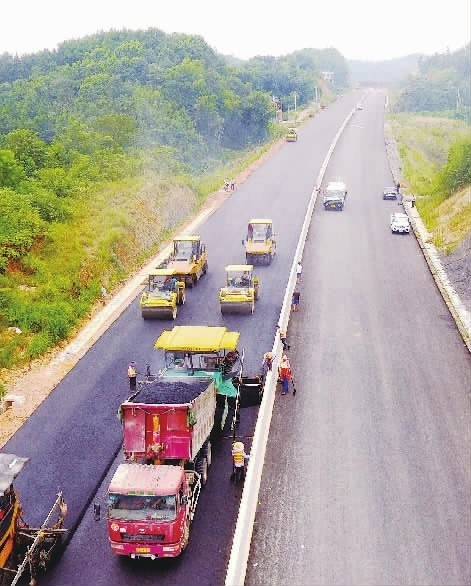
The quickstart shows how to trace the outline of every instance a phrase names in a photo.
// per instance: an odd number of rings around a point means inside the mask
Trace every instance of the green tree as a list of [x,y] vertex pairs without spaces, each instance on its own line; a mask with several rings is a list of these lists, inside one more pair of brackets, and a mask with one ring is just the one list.
[[0,149],[0,187],[8,187],[15,188],[25,177],[24,169],[16,160],[13,151],[6,149]]
[[8,133],[5,140],[8,147],[14,154],[16,159],[22,166],[27,177],[31,177],[35,175],[37,171],[47,165],[48,161],[48,147],[46,143],[40,139],[35,131],[24,129],[19,129]]
[[14,191],[7,189],[0,189],[0,271],[4,271],[10,261],[19,261],[32,247],[36,240],[40,237],[45,235],[47,231],[47,225],[41,219],[38,210],[34,209],[29,198],[24,196],[19,196]]

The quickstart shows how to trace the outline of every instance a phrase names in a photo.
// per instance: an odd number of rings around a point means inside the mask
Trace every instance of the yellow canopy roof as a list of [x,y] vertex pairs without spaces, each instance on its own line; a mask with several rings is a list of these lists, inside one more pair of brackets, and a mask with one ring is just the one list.
[[251,219],[249,222],[249,224],[272,224],[272,219]]
[[247,271],[249,272],[253,270],[253,265],[247,265],[245,264],[237,265],[233,264],[235,265],[228,265],[224,268],[226,272],[231,271]]
[[200,236],[198,235],[181,235],[183,236],[173,238],[173,241],[198,241],[200,240]]
[[171,330],[165,330],[158,338],[154,346],[155,349],[162,349],[170,351],[216,352],[220,350],[236,350],[240,332],[229,332],[226,327],[220,326],[176,326]]
[[148,274],[150,276],[171,276],[175,274],[176,274],[176,270],[173,268],[165,268],[157,269],[157,268],[149,271]]

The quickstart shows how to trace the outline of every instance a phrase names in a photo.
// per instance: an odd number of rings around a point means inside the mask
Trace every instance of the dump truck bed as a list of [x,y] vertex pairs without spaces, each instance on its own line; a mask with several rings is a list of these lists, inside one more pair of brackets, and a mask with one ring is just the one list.
[[208,377],[198,377],[174,378],[160,377],[152,381],[144,383],[139,391],[121,405],[120,412],[123,423],[123,447],[126,455],[141,458],[149,457],[164,460],[193,460],[210,435],[214,425],[216,406],[216,391],[214,380]]

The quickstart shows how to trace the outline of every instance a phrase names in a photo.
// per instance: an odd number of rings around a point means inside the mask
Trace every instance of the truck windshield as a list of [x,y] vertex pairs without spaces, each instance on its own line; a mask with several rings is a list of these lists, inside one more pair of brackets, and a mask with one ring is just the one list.
[[268,227],[266,224],[250,224],[248,231],[248,239],[253,241],[264,242],[267,237]]
[[222,359],[223,358],[216,353],[200,353],[178,352],[166,352],[165,357],[166,365],[167,369],[176,371],[185,370],[189,371],[194,370],[219,370],[219,366]]
[[152,496],[128,495],[123,495],[111,492],[108,496],[108,515],[110,519],[117,519],[133,521],[158,520],[172,520],[176,518],[176,495]]
[[191,241],[184,240],[180,241],[174,241],[174,254],[175,260],[190,260],[192,256],[195,252],[194,249],[195,243]]
[[252,280],[251,275],[249,271],[227,271],[227,286],[235,288],[244,287],[250,287],[252,284]]

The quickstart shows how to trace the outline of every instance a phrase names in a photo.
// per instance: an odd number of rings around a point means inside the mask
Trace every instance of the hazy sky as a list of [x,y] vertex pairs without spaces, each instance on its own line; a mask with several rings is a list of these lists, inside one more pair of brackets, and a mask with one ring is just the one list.
[[219,53],[230,54],[245,59],[257,55],[281,55],[305,48],[337,48],[347,59],[382,60],[418,52],[428,54],[461,48],[470,41],[471,16],[469,0],[331,0],[316,1],[238,0],[232,2],[216,0],[3,0],[0,13],[0,53],[23,54],[54,48],[63,41],[113,29],[138,29],[157,28],[167,33],[180,32],[199,35]]

